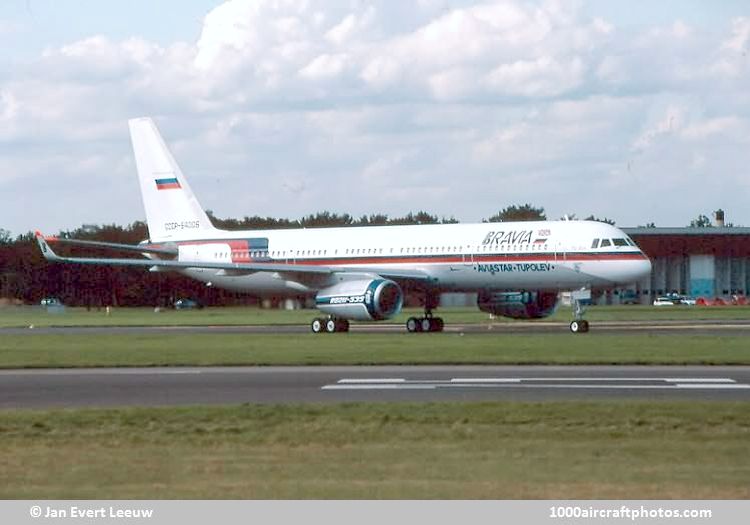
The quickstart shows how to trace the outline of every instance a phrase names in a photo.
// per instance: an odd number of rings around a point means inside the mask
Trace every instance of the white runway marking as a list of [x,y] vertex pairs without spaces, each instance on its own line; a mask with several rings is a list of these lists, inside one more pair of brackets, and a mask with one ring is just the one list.
[[402,383],[406,382],[406,379],[400,378],[371,379],[364,378],[359,378],[355,379],[342,379],[337,382],[340,384],[361,384],[376,383],[381,384],[398,383]]
[[412,384],[407,383],[403,384],[338,384],[324,385],[320,390],[434,390],[437,385],[423,384]]
[[695,384],[692,383],[688,384],[679,384],[675,385],[679,388],[690,389],[746,389],[750,388],[750,385],[746,384]]
[[451,383],[478,383],[476,384],[485,383],[520,383],[522,379],[518,378],[455,378],[451,379]]
[[449,388],[484,389],[493,388],[580,389],[647,390],[701,389],[722,390],[750,389],[750,384],[739,384],[731,378],[669,378],[635,377],[512,377],[505,378],[478,377],[474,378],[426,379],[384,378],[342,378],[335,384],[324,385],[321,390],[431,390]]

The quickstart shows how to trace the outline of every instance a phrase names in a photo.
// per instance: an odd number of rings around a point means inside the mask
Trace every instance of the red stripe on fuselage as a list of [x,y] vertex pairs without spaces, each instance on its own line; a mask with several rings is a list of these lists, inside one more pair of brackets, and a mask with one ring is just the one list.
[[559,254],[556,260],[553,254],[525,254],[479,255],[463,257],[459,256],[373,256],[354,258],[350,257],[344,258],[339,257],[307,259],[294,257],[272,259],[276,262],[282,262],[294,259],[295,263],[289,264],[323,265],[366,265],[389,264],[461,264],[484,263],[525,262],[549,262],[554,263],[611,260],[645,260],[644,255],[637,253],[621,254],[569,254],[564,258]]
[[270,262],[278,264],[326,266],[349,265],[429,264],[456,264],[526,262],[548,262],[553,263],[614,260],[643,260],[648,258],[640,252],[576,252],[540,253],[526,252],[505,254],[433,255],[417,254],[401,255],[385,255],[349,256],[343,257],[339,256],[308,258],[296,256],[253,258],[245,254],[260,250],[250,248],[248,240],[215,240],[183,241],[176,243],[184,246],[210,244],[227,244],[231,253],[231,262],[241,263],[246,262]]

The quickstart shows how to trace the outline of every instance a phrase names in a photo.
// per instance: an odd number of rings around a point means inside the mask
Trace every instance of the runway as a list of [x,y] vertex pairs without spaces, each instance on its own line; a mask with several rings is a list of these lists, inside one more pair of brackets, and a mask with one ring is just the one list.
[[0,408],[27,408],[161,406],[261,403],[296,403],[474,401],[505,400],[531,401],[628,399],[637,400],[697,400],[750,401],[750,367],[678,366],[415,366],[340,366],[336,367],[220,367],[6,370],[0,372]]
[[[203,326],[81,326],[0,328],[0,334],[14,335],[117,334],[168,334],[172,333],[239,334],[308,334],[312,336],[309,325],[207,325]],[[663,320],[659,321],[591,321],[591,332],[623,335],[637,333],[668,334],[675,333],[701,335],[711,334],[732,335],[750,335],[750,320],[694,320],[686,321]],[[445,333],[465,333],[490,335],[509,334],[532,334],[569,333],[567,322],[539,320],[470,324],[452,323],[446,324]],[[377,334],[382,333],[407,333],[405,328],[402,324],[386,323],[351,324],[351,333]],[[343,334],[320,334],[319,336],[339,337]]]

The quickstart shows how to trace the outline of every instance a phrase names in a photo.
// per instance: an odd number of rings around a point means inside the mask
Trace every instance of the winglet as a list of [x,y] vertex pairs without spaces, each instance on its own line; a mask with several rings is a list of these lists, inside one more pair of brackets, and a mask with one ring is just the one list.
[[51,248],[47,242],[44,236],[41,232],[37,230],[35,234],[36,239],[42,253],[46,260],[51,261],[57,261],[60,259]]

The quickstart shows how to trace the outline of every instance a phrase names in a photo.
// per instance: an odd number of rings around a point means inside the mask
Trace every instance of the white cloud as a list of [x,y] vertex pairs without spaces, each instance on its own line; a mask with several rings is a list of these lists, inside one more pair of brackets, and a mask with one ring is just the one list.
[[393,56],[377,56],[367,62],[360,74],[360,78],[377,91],[380,91],[393,86],[401,80],[402,66],[398,59]]
[[740,119],[731,115],[730,117],[722,117],[705,120],[693,123],[685,127],[681,134],[684,138],[692,140],[701,140],[714,135],[721,134],[726,134],[733,131],[736,131],[742,128],[742,123]]
[[635,140],[632,147],[633,151],[642,151],[651,147],[653,143],[661,138],[675,134],[685,125],[686,111],[685,107],[671,106],[665,110],[657,122],[649,123],[647,127]]
[[374,7],[368,6],[362,14],[349,13],[336,25],[330,29],[325,34],[325,38],[333,44],[340,46],[361,36],[369,27],[374,21],[376,14]]
[[746,54],[750,49],[750,17],[737,17],[732,22],[731,36],[722,43],[722,48],[731,51],[742,54]]
[[[141,216],[125,122],[133,116],[154,115],[204,205],[222,216],[254,214],[297,216],[325,208],[355,214],[382,212],[396,214],[419,209],[476,221],[515,201],[545,206],[552,217],[575,211],[615,217],[621,225],[655,220],[660,224],[679,224],[696,211],[665,204],[647,188],[670,189],[676,202],[700,202],[704,194],[719,199],[719,188],[693,189],[681,176],[702,187],[698,178],[720,169],[725,183],[747,188],[745,166],[750,165],[750,73],[746,55],[750,39],[750,18],[736,18],[716,33],[676,20],[635,32],[611,19],[589,18],[572,2],[502,0],[477,3],[425,0],[412,4],[373,1],[332,3],[321,0],[229,0],[207,13],[197,40],[160,45],[139,36],[117,40],[104,33],[48,49],[36,59],[14,64],[0,79],[0,187],[5,194],[24,194],[4,210],[16,223],[5,226],[20,231],[32,226],[29,212],[48,218],[46,228],[78,226],[75,221],[128,222]],[[117,191],[117,198],[82,183],[102,175]],[[730,192],[722,206],[747,213],[742,192]],[[79,195],[86,195],[86,206],[58,224]],[[22,181],[35,180],[33,198]],[[601,201],[610,209],[590,209]],[[750,215],[733,220],[750,224]]]
[[345,69],[348,58],[346,54],[323,54],[316,57],[308,64],[300,70],[300,75],[307,78],[314,79],[334,77],[342,73]]
[[583,62],[580,58],[574,57],[567,61],[561,62],[549,56],[543,56],[531,61],[519,61],[509,64],[503,64],[489,73],[488,78],[489,83],[493,90],[500,93],[533,97],[537,96],[546,97],[558,95],[576,88],[582,83],[585,70]]
[[13,94],[7,90],[0,90],[0,119],[4,122],[12,122],[18,115],[18,103]]

